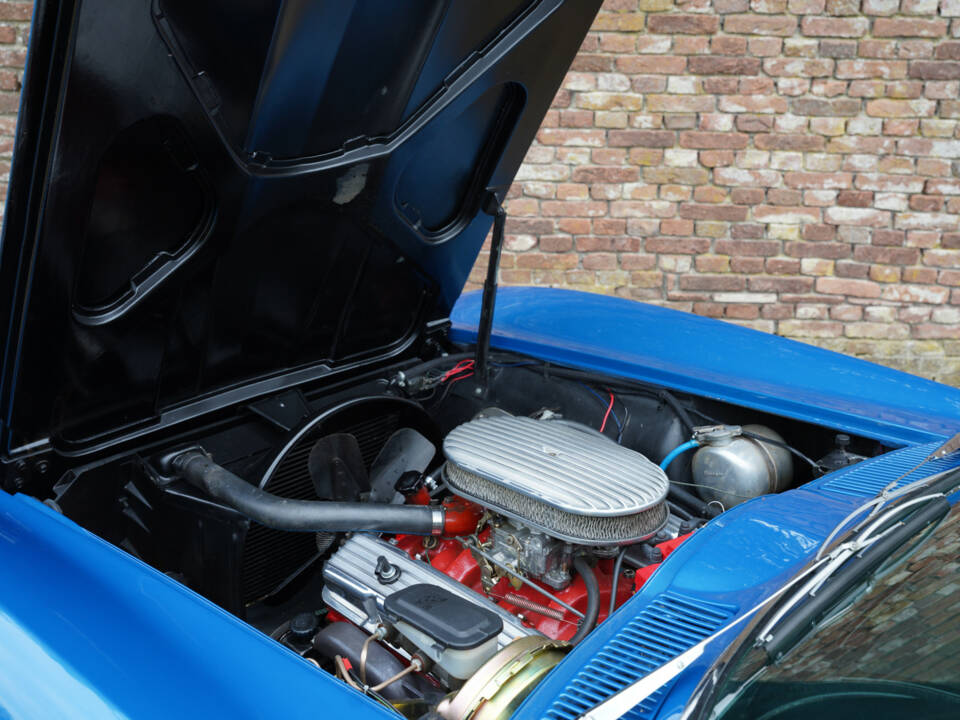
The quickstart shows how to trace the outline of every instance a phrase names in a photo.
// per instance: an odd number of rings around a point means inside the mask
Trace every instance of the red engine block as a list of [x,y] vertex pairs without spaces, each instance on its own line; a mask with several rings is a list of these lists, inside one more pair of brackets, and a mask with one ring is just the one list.
[[[525,584],[516,587],[503,577],[492,589],[488,597],[510,612],[521,618],[525,624],[555,640],[567,640],[576,632],[578,618],[564,608]],[[471,553],[454,537],[442,537],[436,546],[425,547],[425,541],[430,546],[432,539],[410,535],[399,535],[396,544],[411,556],[423,560],[458,582],[482,594],[481,570]],[[600,609],[598,621],[602,621],[608,616],[614,559],[600,559],[595,571],[600,589]],[[573,582],[563,590],[556,591],[544,585],[546,590],[579,611],[585,612],[587,604],[586,589],[582,579],[575,575]],[[618,584],[616,605],[620,606],[647,580],[659,564],[654,564],[638,570],[632,583],[622,578]],[[532,603],[543,605],[563,613],[562,620],[546,616],[534,610],[517,607],[505,599],[508,593],[523,597]],[[687,537],[682,536],[658,545],[665,557]],[[485,530],[479,537],[484,541],[489,531]],[[456,498],[454,502],[472,505]],[[475,519],[471,530],[477,526]]]

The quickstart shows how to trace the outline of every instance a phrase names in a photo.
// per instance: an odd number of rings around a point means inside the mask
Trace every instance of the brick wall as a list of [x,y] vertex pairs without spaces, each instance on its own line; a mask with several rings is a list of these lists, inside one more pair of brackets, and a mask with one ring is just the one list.
[[947,382],[960,382],[960,0],[607,0],[510,192],[508,238],[501,271],[502,282],[562,286],[625,296],[724,319],[867,358]]
[[[960,0],[607,0],[510,192],[508,245],[503,259],[502,282],[562,286],[620,295],[722,318],[868,358],[947,382],[960,383]],[[5,195],[31,3],[0,0],[0,198]]]
[[7,0],[0,0],[0,217],[2,217],[2,203],[6,197],[7,185],[13,146],[13,138],[19,101],[19,94],[26,55],[26,45],[29,32],[29,23],[32,12],[32,2],[11,2]]

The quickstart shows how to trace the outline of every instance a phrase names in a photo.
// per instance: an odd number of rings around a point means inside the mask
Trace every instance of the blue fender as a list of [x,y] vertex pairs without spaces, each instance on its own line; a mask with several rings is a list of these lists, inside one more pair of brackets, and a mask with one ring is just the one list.
[[9,720],[52,718],[87,720],[126,718],[165,720],[191,718],[345,718],[362,720],[397,716],[203,598],[85,530],[30,497],[0,492],[0,719]]
[[[869,437],[895,447],[949,437],[960,430],[960,390],[803,343],[700,316],[620,298],[559,289],[511,287],[498,290],[492,347],[514,351],[552,362],[643,381]],[[473,291],[462,295],[451,314],[453,341],[470,344],[476,340],[481,294]]]

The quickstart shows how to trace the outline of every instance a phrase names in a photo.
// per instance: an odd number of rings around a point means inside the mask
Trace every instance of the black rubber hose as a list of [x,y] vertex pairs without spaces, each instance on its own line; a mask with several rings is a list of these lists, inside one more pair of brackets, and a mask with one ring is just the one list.
[[587,606],[584,616],[581,620],[575,633],[568,642],[572,645],[576,645],[593,630],[597,622],[600,608],[600,593],[599,584],[592,568],[583,556],[574,556],[573,567],[583,580],[587,595]]
[[662,390],[658,393],[658,397],[669,405],[688,432],[692,434],[695,426],[686,409],[682,407],[674,395],[667,390]]
[[682,520],[694,520],[695,516],[688,510],[672,500],[668,500],[667,504],[670,511],[670,514],[678,516]]
[[618,553],[615,560],[611,585],[611,592],[608,615],[608,619],[613,614],[616,608],[616,597],[618,589],[621,570],[623,561],[629,546],[624,546]]
[[277,496],[260,489],[215,463],[199,450],[188,450],[174,457],[168,463],[170,469],[178,476],[251,519],[266,526],[284,531],[307,532],[325,531],[332,532],[360,531],[423,534],[431,534],[442,529],[442,511],[427,506],[375,504],[296,500]]
[[720,514],[721,510],[714,504],[709,504],[671,482],[668,489],[668,497],[682,507],[686,508],[698,517],[710,519]]

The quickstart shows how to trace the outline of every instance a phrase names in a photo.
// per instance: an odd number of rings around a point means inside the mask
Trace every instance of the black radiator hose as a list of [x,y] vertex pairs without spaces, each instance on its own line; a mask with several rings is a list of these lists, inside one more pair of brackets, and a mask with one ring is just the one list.
[[165,470],[197,487],[258,523],[280,530],[306,532],[324,531],[335,532],[357,531],[403,533],[426,535],[442,534],[445,514],[441,508],[432,506],[376,504],[369,503],[297,500],[280,497],[262,490],[215,463],[199,449],[183,451],[167,459],[163,464]]
[[600,608],[600,593],[599,584],[592,568],[583,556],[578,555],[573,558],[573,567],[584,581],[587,597],[587,607],[575,633],[568,642],[572,645],[578,644],[596,626]]

